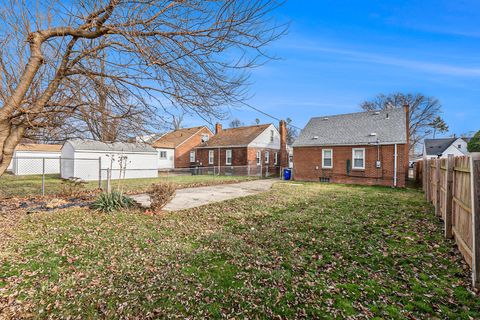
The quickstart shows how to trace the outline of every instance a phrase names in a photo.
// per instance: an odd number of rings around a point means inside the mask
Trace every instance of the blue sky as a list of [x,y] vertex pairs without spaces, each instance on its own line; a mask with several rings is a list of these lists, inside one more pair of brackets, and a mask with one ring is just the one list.
[[[443,106],[443,116],[450,128],[448,135],[455,133],[459,134],[480,129],[480,107],[478,103],[480,96],[480,2],[471,0],[378,1],[328,0],[324,1],[290,0],[275,13],[280,22],[290,21],[289,33],[269,48],[269,52],[280,58],[254,70],[249,91],[252,96],[248,103],[280,118],[291,117],[296,126],[303,127],[311,116],[360,111],[359,103],[380,93],[401,92],[421,93],[438,98]],[[238,117],[248,125],[258,118],[265,122],[273,121],[247,108],[231,110],[232,118]]]

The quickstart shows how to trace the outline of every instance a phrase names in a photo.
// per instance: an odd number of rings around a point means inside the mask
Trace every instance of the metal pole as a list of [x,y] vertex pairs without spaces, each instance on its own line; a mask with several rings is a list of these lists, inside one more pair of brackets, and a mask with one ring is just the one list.
[[101,190],[102,186],[102,170],[101,161],[101,157],[99,157],[99,177],[98,186]]
[[107,188],[107,193],[110,193],[111,191],[111,173],[110,168],[107,168],[107,178],[106,185],[107,183],[106,190]]
[[45,158],[42,158],[42,196],[46,195],[45,194]]

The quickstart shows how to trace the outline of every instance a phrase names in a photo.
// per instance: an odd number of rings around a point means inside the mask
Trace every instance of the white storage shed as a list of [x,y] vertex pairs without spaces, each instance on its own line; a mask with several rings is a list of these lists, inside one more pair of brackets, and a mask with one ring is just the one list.
[[[111,179],[119,179],[125,177],[126,179],[135,178],[153,178],[158,177],[158,153],[156,149],[144,143],[125,143],[121,142],[107,143],[91,140],[79,139],[65,141],[62,150],[62,157],[61,178],[68,178],[75,177],[87,181],[98,180],[101,175],[101,180],[105,180],[107,176],[107,169],[111,169]],[[126,168],[123,173],[122,167]]]
[[50,144],[27,144],[21,143],[15,149],[13,158],[7,170],[11,172],[15,175],[36,175],[44,173],[47,174],[60,174],[60,158],[62,145]]

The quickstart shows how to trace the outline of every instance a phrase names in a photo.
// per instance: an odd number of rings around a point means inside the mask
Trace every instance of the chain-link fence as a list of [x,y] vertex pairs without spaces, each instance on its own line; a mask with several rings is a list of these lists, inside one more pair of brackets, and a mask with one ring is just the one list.
[[81,184],[83,189],[92,190],[100,188],[106,190],[109,182],[113,187],[120,184],[132,192],[144,190],[153,183],[164,181],[168,181],[188,186],[234,182],[252,179],[277,177],[281,175],[281,168],[277,166],[267,166],[254,164],[242,166],[216,166],[167,169],[130,167],[127,165],[123,167],[99,158],[76,158],[14,157],[6,173],[0,177],[0,197],[23,197],[44,195],[61,194],[67,193],[71,188],[72,184]]

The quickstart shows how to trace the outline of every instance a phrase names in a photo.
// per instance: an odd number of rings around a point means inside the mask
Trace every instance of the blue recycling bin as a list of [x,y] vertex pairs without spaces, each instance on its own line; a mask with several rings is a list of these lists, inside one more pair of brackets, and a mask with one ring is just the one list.
[[292,169],[290,168],[285,168],[283,173],[284,179],[285,180],[291,180],[292,174]]

